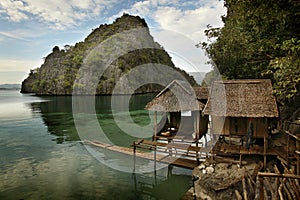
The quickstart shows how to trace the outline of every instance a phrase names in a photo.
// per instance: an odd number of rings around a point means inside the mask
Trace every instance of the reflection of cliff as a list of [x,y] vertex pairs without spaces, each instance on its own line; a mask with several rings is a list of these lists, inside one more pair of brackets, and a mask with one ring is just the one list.
[[44,99],[49,101],[40,102],[36,103],[32,103],[31,106],[32,110],[36,112],[40,112],[43,120],[48,129],[48,132],[56,136],[56,143],[62,143],[68,141],[76,141],[80,140],[76,131],[73,119],[72,112],[72,98],[65,96],[59,96],[55,97],[48,97]]
[[[113,108],[115,112],[121,114],[128,109],[130,110],[130,114],[134,122],[144,125],[150,122],[148,112],[143,107],[153,98],[153,94],[146,94],[148,95],[120,96],[102,96],[90,97],[81,96],[80,98],[88,99],[95,98],[95,107],[93,108],[89,104],[83,105],[88,108],[81,111],[84,113],[95,110],[101,127],[106,135],[115,145],[128,146],[136,139],[124,133],[117,125],[114,120],[114,117],[111,110],[113,101]],[[50,133],[56,136],[57,143],[61,143],[69,141],[80,141],[74,122],[72,110],[72,96],[49,96],[47,97],[43,97],[43,102],[30,103],[32,111],[40,113],[42,118]]]

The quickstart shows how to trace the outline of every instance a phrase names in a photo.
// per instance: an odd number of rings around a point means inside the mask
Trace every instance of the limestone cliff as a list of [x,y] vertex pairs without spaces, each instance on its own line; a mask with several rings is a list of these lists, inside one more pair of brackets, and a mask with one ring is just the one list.
[[[125,13],[122,17],[118,18],[111,24],[104,24],[95,29],[88,35],[84,41],[76,43],[74,46],[66,45],[63,50],[56,46],[52,49],[52,53],[45,57],[44,62],[41,67],[30,71],[29,76],[23,81],[22,85],[21,92],[26,93],[35,93],[39,95],[71,95],[75,89],[79,90],[93,84],[92,89],[88,90],[80,91],[81,94],[112,94],[116,84],[121,81],[118,86],[121,93],[132,93],[132,89],[137,93],[155,92],[162,89],[162,85],[166,84],[176,77],[176,79],[181,79],[185,78],[192,86],[196,84],[195,80],[185,72],[174,66],[169,55],[151,36],[145,20],[137,16],[132,16]],[[128,89],[127,86],[133,82],[139,84],[145,76],[149,77],[152,73],[155,79],[150,79],[143,85],[137,88]],[[145,65],[144,70],[130,77],[125,77],[129,72],[138,66],[142,66]],[[171,72],[162,69],[159,65],[168,66],[172,69]],[[87,69],[87,65],[92,66]],[[88,76],[84,74],[93,74]],[[161,83],[157,80],[163,80]],[[178,72],[181,76],[176,75]],[[106,66],[108,62],[109,66]]]

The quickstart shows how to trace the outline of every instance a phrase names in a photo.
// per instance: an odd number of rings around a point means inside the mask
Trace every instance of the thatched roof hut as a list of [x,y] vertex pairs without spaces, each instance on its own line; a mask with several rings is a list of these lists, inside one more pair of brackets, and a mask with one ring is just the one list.
[[193,88],[186,82],[178,80],[174,80],[165,88],[150,102],[146,105],[145,109],[154,111],[173,112],[179,112],[190,111],[203,110],[205,104],[198,100],[207,100],[209,92],[207,88],[197,87]]
[[[229,142],[230,146],[232,137],[239,137],[241,141],[245,141],[245,147],[238,147],[238,152],[240,155],[240,163],[242,159],[242,154],[258,154],[264,156],[264,165],[266,167],[268,142],[268,134],[270,133],[271,119],[278,117],[278,111],[276,101],[272,91],[271,81],[267,79],[251,79],[246,80],[237,80],[217,81],[213,83],[210,96],[203,112],[204,114],[211,115],[211,132],[214,139],[218,135],[229,137]],[[254,143],[263,139],[263,151],[259,147],[257,151]],[[229,147],[227,148],[225,144],[220,147],[224,150],[224,153],[229,152],[234,148]],[[256,144],[261,145],[261,142]],[[240,145],[243,146],[244,142]],[[254,140],[255,137],[258,140]]]
[[[154,139],[166,130],[163,129],[168,129],[168,127],[162,127],[167,124],[161,125],[163,124],[163,120],[157,125],[156,119],[157,111],[160,112],[169,113],[169,118],[170,124],[166,125],[174,129],[174,132],[182,134],[187,133],[194,133],[196,140],[201,136],[207,132],[208,116],[199,115],[205,106],[206,101],[207,102],[209,91],[207,88],[195,88],[191,87],[189,83],[182,81],[178,80],[174,80],[165,88],[150,102],[146,105],[145,109],[155,111],[154,120]],[[191,110],[191,116],[187,116],[185,117],[181,116],[181,112],[187,112]]]
[[216,116],[235,117],[242,117],[255,118],[270,117],[268,118],[278,117],[278,111],[277,107],[276,100],[272,92],[272,87],[270,79],[248,79],[246,80],[236,80],[218,81],[214,82],[211,90],[211,94],[207,104],[204,109],[204,114]]

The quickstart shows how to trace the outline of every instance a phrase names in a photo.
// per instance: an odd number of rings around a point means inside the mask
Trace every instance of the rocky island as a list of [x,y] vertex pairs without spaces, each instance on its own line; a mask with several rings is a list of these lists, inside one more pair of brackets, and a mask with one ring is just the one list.
[[[96,28],[86,37],[84,41],[76,43],[74,46],[66,45],[61,49],[57,46],[54,47],[49,55],[44,58],[44,63],[38,68],[31,70],[27,78],[22,83],[21,93],[34,93],[38,95],[71,95],[75,86],[83,88],[91,81],[90,78],[83,78],[74,84],[74,82],[79,75],[79,70],[85,62],[86,57],[96,48],[106,42],[114,36],[132,30],[142,30],[142,34],[138,34],[124,39],[130,45],[134,46],[138,43],[138,46],[145,46],[145,48],[139,48],[123,53],[110,63],[109,67],[105,69],[103,73],[91,78],[97,78],[97,85],[93,94],[101,95],[112,94],[114,87],[121,77],[137,66],[140,66],[144,64],[155,63],[157,68],[161,65],[167,66],[175,72],[180,73],[181,77],[176,77],[177,79],[184,78],[192,85],[196,84],[195,80],[185,72],[174,65],[171,58],[161,45],[154,41],[150,34],[149,29],[144,19],[137,16],[132,16],[125,13],[122,17],[118,18],[111,24],[103,24]],[[143,93],[160,91],[163,87],[153,82],[143,85],[135,90],[134,93]],[[123,48],[121,44],[112,42],[104,48],[105,52],[102,55],[104,59]],[[160,77],[156,77],[157,81],[166,79],[166,74],[160,73]],[[97,55],[98,57],[96,60],[100,68],[102,60],[101,55]],[[139,81],[139,77],[135,76],[129,81],[134,82]],[[144,74],[151,74],[151,69],[139,73]],[[126,94],[126,87],[121,90]],[[90,59],[89,63],[95,63],[95,61]]]

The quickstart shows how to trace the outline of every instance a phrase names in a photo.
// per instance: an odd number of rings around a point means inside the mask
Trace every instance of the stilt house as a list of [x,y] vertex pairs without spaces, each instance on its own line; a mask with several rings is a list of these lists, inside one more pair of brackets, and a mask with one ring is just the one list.
[[[212,116],[212,126],[216,123],[212,130],[217,134],[230,136],[231,135],[236,135],[243,136],[247,135],[250,124],[251,122],[253,126],[253,138],[263,138],[268,132],[269,123],[272,118],[278,118],[278,111],[275,98],[272,92],[271,80],[263,79],[259,80],[255,79],[256,80],[237,80],[217,81],[213,83],[211,95],[205,108],[204,113]],[[217,122],[222,122],[222,118],[223,116],[224,124],[219,131]]]
[[[146,105],[145,109],[149,110],[154,111],[154,132],[153,136],[154,140],[165,137],[166,138],[173,138],[175,135],[196,140],[200,139],[207,131],[209,121],[208,116],[203,116],[202,111],[207,101],[209,92],[207,88],[200,87],[192,88],[187,82],[176,80],[174,80],[165,88],[150,102]],[[158,112],[162,113],[162,117],[159,123],[158,122],[157,114]]]
[[[242,148],[238,148],[238,152],[240,155],[244,154],[259,154],[264,155],[264,163],[266,163],[266,159],[268,143],[268,137],[271,121],[278,117],[278,111],[275,98],[272,92],[272,88],[271,81],[267,79],[254,79],[250,80],[235,80],[217,81],[213,83],[210,96],[203,112],[207,115],[211,115],[211,127],[212,125],[211,133],[214,135],[229,136],[229,143],[231,143],[231,137],[237,137],[246,142],[246,148],[245,152],[242,152]],[[255,151],[249,152],[255,138],[264,140],[264,147],[262,151]],[[226,152],[232,152],[229,150]]]

